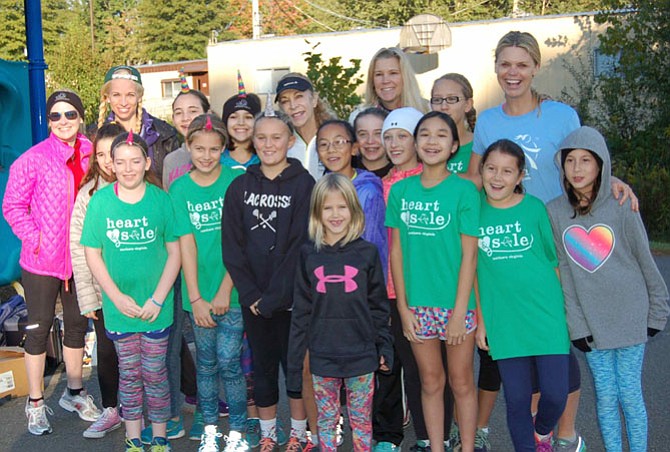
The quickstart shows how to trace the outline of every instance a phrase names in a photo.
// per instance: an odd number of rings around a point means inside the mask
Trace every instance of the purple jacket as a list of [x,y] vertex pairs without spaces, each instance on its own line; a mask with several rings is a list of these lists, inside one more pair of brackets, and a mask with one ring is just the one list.
[[[72,276],[72,268],[69,245],[70,218],[76,194],[73,175],[66,163],[73,155],[74,149],[61,141],[52,133],[47,139],[35,145],[19,157],[11,166],[2,207],[4,216],[15,234],[22,241],[22,245],[19,263],[23,269],[36,274],[54,277],[65,280]],[[82,169],[86,171],[92,150],[92,144],[84,135],[78,134],[77,138],[81,144],[80,148]]]

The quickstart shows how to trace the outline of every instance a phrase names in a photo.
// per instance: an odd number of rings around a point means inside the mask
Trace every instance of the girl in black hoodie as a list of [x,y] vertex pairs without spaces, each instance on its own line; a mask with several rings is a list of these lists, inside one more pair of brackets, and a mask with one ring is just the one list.
[[[250,166],[246,172],[231,183],[224,198],[222,225],[223,260],[238,291],[247,335],[252,350],[255,384],[255,400],[259,410],[261,429],[261,452],[273,452],[278,450],[276,430],[276,406],[279,397],[278,372],[280,362],[286,375],[289,330],[293,300],[293,285],[298,254],[301,246],[307,239],[309,198],[315,181],[296,159],[287,158],[287,152],[294,142],[293,129],[287,116],[269,109],[257,118],[254,128],[253,142],[262,163]],[[291,436],[288,447],[292,450],[302,450],[307,441],[305,409],[299,391],[288,392],[291,415]]]
[[370,451],[372,439],[372,425],[371,418],[375,371],[388,372],[392,365],[393,351],[389,323],[390,309],[386,291],[383,268],[376,246],[360,238],[364,228],[365,218],[353,184],[343,175],[332,173],[323,177],[316,185],[310,204],[309,236],[312,241],[302,246],[299,254],[289,348],[288,377],[288,391],[299,391],[302,386],[303,359],[309,348],[309,363],[318,411],[318,428],[321,452],[336,451],[336,426],[339,416],[339,395],[342,384],[347,388],[347,401],[355,451]]

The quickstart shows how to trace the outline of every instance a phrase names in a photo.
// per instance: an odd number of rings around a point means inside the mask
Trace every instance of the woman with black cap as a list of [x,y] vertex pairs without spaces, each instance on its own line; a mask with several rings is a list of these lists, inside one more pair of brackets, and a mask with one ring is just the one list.
[[11,165],[3,205],[3,213],[12,230],[22,242],[20,262],[28,312],[28,323],[24,348],[29,391],[25,412],[28,418],[28,431],[36,436],[53,432],[46,413],[53,414],[44,402],[43,391],[47,342],[54,319],[56,301],[59,295],[62,301],[64,326],[63,353],[66,366],[67,386],[58,404],[65,410],[78,413],[81,419],[92,422],[102,414],[83,388],[82,369],[85,336],[89,320],[81,315],[75,294],[69,243],[70,218],[77,190],[87,169],[92,149],[91,143],[80,131],[85,112],[81,99],[74,91],[55,91],[47,100],[47,117],[51,133],[48,138],[29,149]]

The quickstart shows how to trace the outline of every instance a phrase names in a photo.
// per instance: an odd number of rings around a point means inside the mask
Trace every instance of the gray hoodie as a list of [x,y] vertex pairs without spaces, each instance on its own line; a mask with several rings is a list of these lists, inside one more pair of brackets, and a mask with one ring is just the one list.
[[564,174],[561,162],[561,150],[582,149],[591,151],[602,159],[602,182],[590,213],[576,216],[566,193],[550,202],[547,206],[553,228],[560,265],[560,273],[571,340],[592,336],[595,349],[609,349],[633,346],[647,341],[647,327],[663,331],[670,311],[668,304],[668,290],[651,254],[645,228],[639,214],[631,210],[629,202],[621,207],[611,192],[611,160],[604,138],[596,129],[584,126],[574,131],[563,140],[555,157],[563,181]]

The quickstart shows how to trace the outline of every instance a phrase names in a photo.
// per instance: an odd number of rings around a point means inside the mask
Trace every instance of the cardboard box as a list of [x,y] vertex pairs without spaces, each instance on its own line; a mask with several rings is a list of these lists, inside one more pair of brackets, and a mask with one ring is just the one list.
[[28,386],[23,349],[16,347],[0,347],[0,399],[7,396],[16,397],[21,397],[28,395]]

